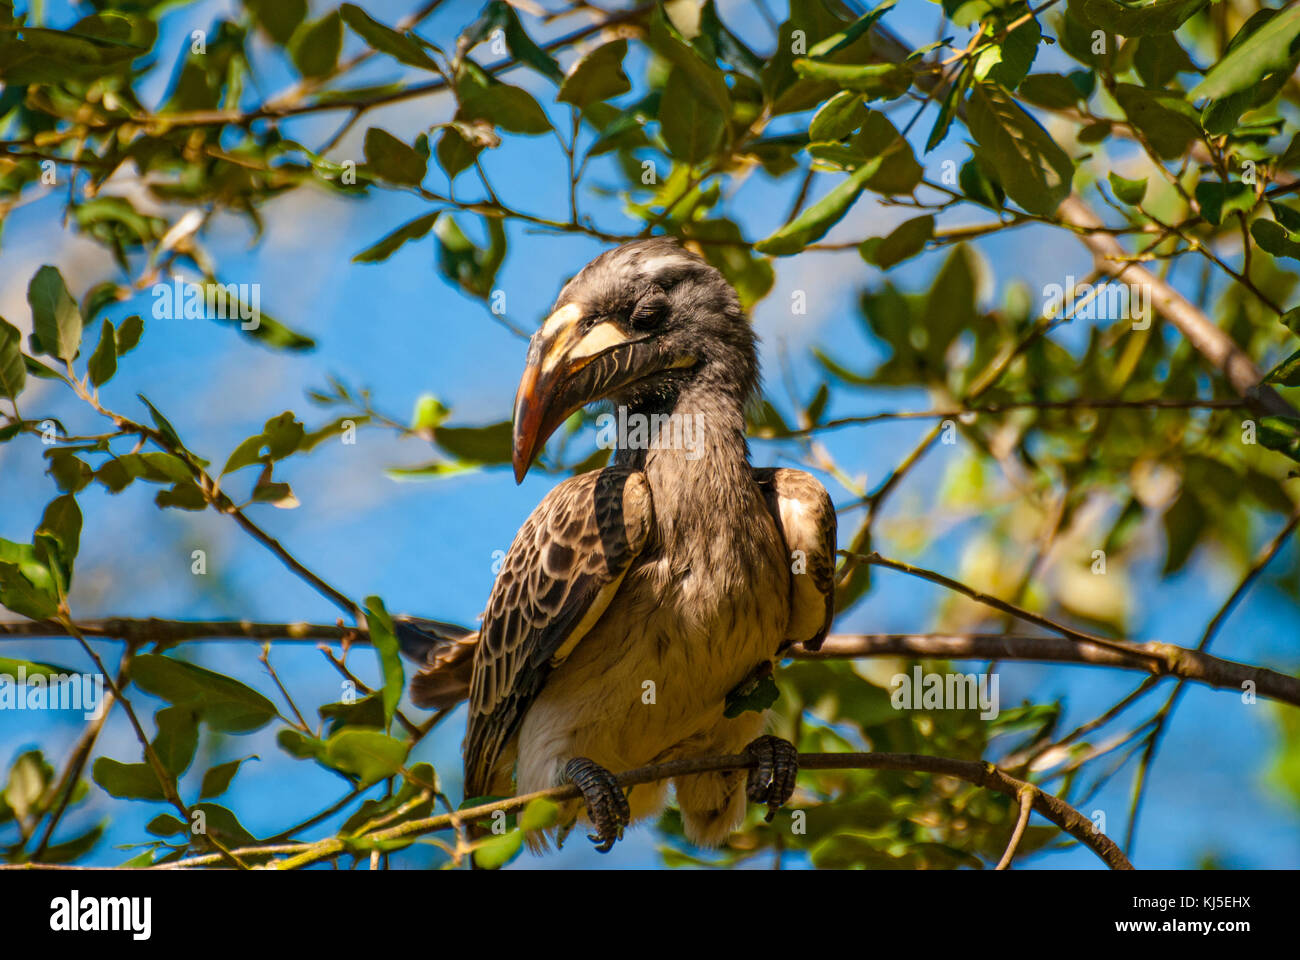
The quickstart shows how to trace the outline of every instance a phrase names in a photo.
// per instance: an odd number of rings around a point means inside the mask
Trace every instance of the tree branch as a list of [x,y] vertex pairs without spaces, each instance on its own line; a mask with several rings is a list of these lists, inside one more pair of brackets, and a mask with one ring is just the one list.
[[798,647],[792,655],[798,659],[813,659],[900,656],[962,660],[1001,660],[1068,663],[1137,670],[1159,677],[1170,676],[1198,682],[1217,688],[1241,691],[1245,683],[1253,683],[1257,694],[1300,707],[1300,679],[1267,669],[1224,659],[1184,647],[1157,642],[1103,646],[1059,637],[992,634],[947,635],[941,634],[884,634],[856,636],[831,635],[816,653]]
[[[1254,683],[1257,694],[1300,707],[1300,679],[1265,668],[1217,657],[1186,647],[1159,642],[1131,643],[1108,641],[1108,646],[1071,638],[990,633],[953,634],[939,633],[831,635],[816,653],[796,644],[788,653],[794,659],[805,660],[897,656],[938,659],[987,660],[1064,663],[1136,670],[1158,677],[1172,676],[1218,688],[1240,690],[1245,682]],[[365,630],[310,622],[270,623],[241,620],[213,621],[112,618],[78,622],[78,627],[86,637],[121,640],[134,644],[155,643],[168,644],[207,640],[303,642],[340,641],[350,633],[354,643],[369,643]],[[0,641],[70,636],[66,628],[53,621],[0,621]],[[422,618],[396,615],[395,622],[430,623]]]
[[[1121,279],[1147,287],[1151,292],[1151,302],[1215,368],[1222,373],[1237,393],[1265,412],[1294,417],[1300,413],[1270,386],[1261,383],[1262,375],[1249,356],[1234,343],[1231,338],[1190,301],[1168,283],[1140,265],[1127,260],[1127,252],[1115,237],[1104,232],[1075,233],[1093,254],[1097,268],[1117,280]],[[1094,228],[1102,223],[1080,196],[1072,193],[1057,210],[1064,221],[1075,227]]]
[[[991,763],[916,754],[876,753],[803,753],[798,756],[801,769],[814,770],[870,769],[921,772],[953,777],[1018,799],[1032,792],[1032,808],[1085,845],[1112,869],[1130,870],[1134,868],[1116,844],[1070,804],[1000,770]],[[352,838],[332,837],[308,844],[242,848],[230,852],[245,858],[287,853],[287,857],[267,865],[277,869],[294,869],[333,859],[352,850],[394,844],[491,816],[496,811],[510,812],[520,810],[536,799],[559,801],[578,799],[581,795],[574,785],[564,785],[438,816],[416,819]],[[723,755],[678,760],[634,769],[614,777],[621,788],[695,774],[752,768],[757,761],[745,755]],[[151,868],[161,870],[213,865],[220,862],[217,855],[205,855]],[[41,869],[40,863],[0,867],[0,869]]]

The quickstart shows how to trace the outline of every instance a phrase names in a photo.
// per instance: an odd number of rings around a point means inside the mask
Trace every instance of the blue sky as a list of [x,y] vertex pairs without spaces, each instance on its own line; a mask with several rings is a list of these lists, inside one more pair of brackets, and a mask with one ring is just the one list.
[[[138,390],[148,394],[194,450],[218,462],[269,417],[291,408],[312,425],[333,417],[304,400],[332,374],[372,390],[376,407],[403,419],[423,392],[438,395],[461,425],[508,419],[525,344],[438,274],[431,236],[377,265],[352,265],[350,256],[429,207],[414,195],[380,192],[360,202],[308,187],[266,206],[266,233],[256,245],[245,221],[220,216],[206,239],[226,281],[261,283],[263,309],[319,342],[313,354],[274,354],[207,320],[149,320],[147,294],[107,315],[146,314],[146,337],[102,393],[107,406],[139,416]],[[380,593],[390,610],[473,623],[492,583],[492,560],[555,479],[535,472],[518,488],[506,469],[467,473],[427,483],[395,483],[384,468],[430,460],[428,445],[366,428],[352,447],[330,442],[278,471],[303,504],[297,511],[254,507],[254,517],[315,571],[352,597]],[[222,516],[157,510],[139,483],[114,498],[93,486],[78,496],[86,521],[72,602],[75,615],[334,621],[336,610]],[[1134,858],[1140,866],[1189,867],[1209,852],[1231,867],[1300,867],[1300,817],[1263,784],[1276,733],[1268,705],[1242,706],[1237,695],[1194,686],[1184,697],[1154,770]],[[851,251],[776,261],[776,288],[755,312],[768,382],[782,407],[781,351],[805,400],[818,383],[808,348],[819,344],[862,369],[878,354],[859,331],[855,297],[881,276]],[[194,795],[202,770],[222,760],[255,753],[224,800],[256,835],[271,834],[325,807],[347,789],[338,776],[282,754],[270,729],[248,737],[205,737],[186,784]],[[26,329],[26,282],[41,263],[59,263],[76,296],[99,280],[119,278],[108,256],[61,225],[61,191],[15,210],[0,237],[0,315]],[[1145,563],[1129,573],[1135,639],[1191,643],[1235,583],[1234,572],[1202,555],[1174,579],[1158,583],[1160,535],[1153,531]],[[529,330],[543,317],[559,286],[605,246],[589,237],[544,233],[513,221],[507,227],[511,250],[498,279],[512,322]],[[566,217],[565,159],[554,137],[513,138],[485,157],[485,168],[506,203],[544,216]],[[1139,676],[1098,669],[1001,664],[1003,704],[1066,698],[1065,729],[1092,716],[1133,687]],[[989,292],[1016,278],[1034,290],[1089,269],[1087,252],[1065,233],[1031,226],[980,244]],[[1294,669],[1297,659],[1290,602],[1263,580],[1225,625],[1213,649],[1226,657]],[[940,589],[882,571],[869,598],[835,626],[838,632],[924,631],[936,625]],[[0,537],[27,539],[55,488],[40,466],[41,444],[28,437],[0,447]],[[928,425],[907,421],[833,433],[824,442],[846,470],[875,484],[915,444]],[[65,819],[61,838],[108,815],[114,819],[95,862],[125,860],[111,845],[138,841],[158,805],[113,801],[95,787],[89,801]],[[0,716],[0,765],[35,743],[60,764],[81,728],[71,715]],[[277,646],[272,661],[301,706],[337,700],[338,677],[311,644]],[[381,126],[408,140],[451,113],[446,96],[402,103],[370,115],[331,155],[358,159],[365,126]],[[750,238],[765,236],[788,210],[790,187],[756,173],[727,200]],[[885,519],[906,526],[909,512],[932,513],[954,448],[938,447],[892,502]],[[602,859],[576,838],[563,852],[517,866],[655,864],[653,832],[641,827]],[[270,691],[251,643],[212,643],[187,647],[194,660]],[[463,708],[416,750],[457,794]],[[232,5],[214,0],[168,12],[158,50],[180,51],[192,29],[208,27]],[[91,412],[43,382],[28,389],[23,409],[60,417],[76,433],[97,426]],[[831,240],[881,235],[911,213],[862,198]],[[838,393],[832,416],[928,407],[920,392]],[[905,0],[887,21],[915,46],[935,38],[937,6]],[[958,571],[974,522],[953,526],[915,561],[943,571]],[[761,50],[770,48],[766,27],[748,3],[719,3],[724,19]],[[68,640],[4,645],[4,653],[80,665],[85,655]],[[119,711],[101,737],[97,754],[136,761],[139,747]],[[429,22],[425,36],[446,42],[479,4],[449,0]],[[612,232],[635,231],[616,200],[587,192],[582,210]],[[292,84],[292,71],[259,40],[254,61],[264,91]],[[1127,777],[1119,777],[1094,802],[1118,833],[1128,806]],[[936,253],[890,271],[894,283],[920,289],[940,261]],[[293,121],[285,132],[309,144],[325,141],[338,121],[334,116]],[[929,168],[968,156],[960,131],[921,161]],[[1096,866],[1091,853],[1078,850],[1036,858],[1042,867]],[[378,57],[352,80],[387,80],[404,75]],[[375,17],[394,23],[412,3],[366,3]],[[509,78],[550,102],[546,81],[517,70]],[[593,186],[618,183],[607,161],[596,161],[587,175]],[[755,442],[755,462],[780,463],[781,447]],[[794,290],[808,291],[809,314],[791,317],[788,305]],[[58,26],[77,18],[65,5],[50,4],[47,19]],[[207,550],[208,575],[189,573],[194,549]],[[171,68],[163,67],[145,93],[160,100]],[[1059,54],[1044,46],[1035,70],[1060,66]],[[368,652],[352,658],[364,680],[375,676]],[[926,115],[911,136],[919,153],[931,120]],[[958,212],[946,224],[986,222],[979,213]],[[401,861],[414,866],[433,854],[418,847]],[[442,192],[446,180],[434,167],[427,184]],[[482,236],[471,217],[460,218],[471,236]],[[881,552],[901,554],[886,532]],[[469,196],[476,188],[466,175],[457,184]],[[827,481],[837,502],[850,497]],[[142,714],[156,707],[141,693]],[[1295,566],[1288,552],[1277,569]]]

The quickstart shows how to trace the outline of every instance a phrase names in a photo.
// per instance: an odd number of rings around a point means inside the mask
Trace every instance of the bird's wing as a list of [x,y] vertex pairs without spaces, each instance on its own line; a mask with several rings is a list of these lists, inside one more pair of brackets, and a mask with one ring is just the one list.
[[420,665],[410,683],[410,697],[417,706],[442,710],[451,708],[468,697],[471,677],[474,651],[478,641],[478,632],[458,625],[408,616],[393,617],[395,630],[402,653]]
[[812,650],[819,648],[830,629],[834,613],[834,574],[837,543],[837,517],[831,500],[823,485],[808,473],[788,468],[755,468],[753,474],[764,494],[767,506],[784,538],[791,565],[791,617],[786,639],[787,644],[797,642]]
[[643,474],[628,467],[611,467],[570,478],[545,497],[520,530],[506,556],[492,590],[475,649],[470,692],[470,710],[465,746],[466,797],[482,795],[488,788],[495,765],[548,676],[602,616],[632,562],[645,546],[652,526],[653,508],[649,487]]

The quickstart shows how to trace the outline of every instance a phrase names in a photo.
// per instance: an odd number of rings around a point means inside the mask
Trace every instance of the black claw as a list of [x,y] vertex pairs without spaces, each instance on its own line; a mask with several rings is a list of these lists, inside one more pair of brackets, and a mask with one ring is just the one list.
[[588,759],[579,757],[569,761],[564,770],[563,779],[579,788],[585,801],[588,816],[598,832],[588,835],[600,853],[608,852],[616,841],[622,837],[624,829],[630,821],[630,808],[625,794],[609,771]]
[[792,743],[774,736],[765,735],[752,742],[746,749],[746,753],[757,761],[757,765],[749,771],[747,782],[747,796],[753,802],[767,805],[769,809],[764,821],[771,822],[779,808],[787,802],[794,792],[798,770],[798,752]]

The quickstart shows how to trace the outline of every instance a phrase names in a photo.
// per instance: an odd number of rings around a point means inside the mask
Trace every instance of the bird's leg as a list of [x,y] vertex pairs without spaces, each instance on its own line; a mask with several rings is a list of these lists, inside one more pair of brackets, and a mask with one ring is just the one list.
[[571,760],[565,766],[562,779],[564,783],[572,783],[581,791],[586,807],[588,816],[597,832],[588,837],[597,844],[596,849],[603,853],[611,849],[616,840],[620,839],[626,826],[630,820],[630,810],[627,798],[611,773],[603,767],[586,758],[579,757]]
[[769,809],[764,821],[771,822],[777,811],[791,796],[795,788],[798,769],[798,751],[792,743],[772,735],[758,737],[746,747],[745,753],[756,761],[757,765],[748,771],[747,796],[753,802],[767,805]]

